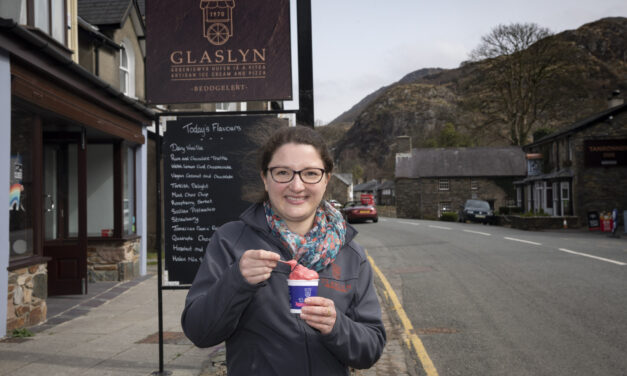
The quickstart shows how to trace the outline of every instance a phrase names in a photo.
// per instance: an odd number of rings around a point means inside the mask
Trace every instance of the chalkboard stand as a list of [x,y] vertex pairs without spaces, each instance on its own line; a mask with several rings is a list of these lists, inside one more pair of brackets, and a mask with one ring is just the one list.
[[162,256],[163,252],[161,238],[162,240],[162,216],[161,193],[161,151],[162,147],[161,124],[161,117],[157,122],[155,163],[156,169],[156,190],[157,200],[156,221],[157,225],[156,232],[157,243],[156,241],[158,289],[158,333],[159,345],[159,370],[152,372],[152,375],[159,376],[164,376],[171,375],[173,372],[164,370],[163,311],[163,290],[172,290],[189,289],[190,285],[168,286],[163,286],[163,269]]

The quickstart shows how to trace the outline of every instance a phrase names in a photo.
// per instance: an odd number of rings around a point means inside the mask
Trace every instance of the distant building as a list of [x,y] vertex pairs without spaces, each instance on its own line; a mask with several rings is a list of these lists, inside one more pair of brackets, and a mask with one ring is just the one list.
[[361,194],[371,194],[374,196],[376,205],[395,205],[395,187],[393,181],[384,181],[380,183],[375,179],[374,179],[364,183],[355,185],[353,190],[353,194],[356,200],[360,199]]
[[442,148],[412,149],[410,153],[397,153],[395,172],[396,210],[398,217],[435,219],[440,217],[443,212],[457,212],[467,199],[479,199],[488,201],[493,208],[512,205],[515,197],[514,181],[526,176],[525,154],[520,147],[480,147],[476,148]]
[[378,185],[377,188],[376,200],[379,205],[391,206],[395,205],[395,186],[394,181],[387,180]]
[[352,173],[333,173],[331,179],[327,187],[325,195],[325,199],[333,199],[343,204],[349,201],[353,201],[353,190]]
[[[371,194],[375,196],[376,197],[377,188],[379,184],[377,180],[374,179],[367,182],[359,184],[356,184],[353,189],[353,193],[355,200],[359,200],[361,194]],[[377,202],[376,200],[375,198],[375,202]]]
[[627,131],[627,106],[613,98],[613,107],[571,124],[522,148],[530,155],[536,156],[535,163],[529,161],[530,165],[535,165],[526,178],[515,182],[517,189],[517,205],[529,212],[542,212],[555,216],[573,215],[579,217],[580,224],[586,226],[588,212],[609,212],[616,207],[620,211],[627,210]]

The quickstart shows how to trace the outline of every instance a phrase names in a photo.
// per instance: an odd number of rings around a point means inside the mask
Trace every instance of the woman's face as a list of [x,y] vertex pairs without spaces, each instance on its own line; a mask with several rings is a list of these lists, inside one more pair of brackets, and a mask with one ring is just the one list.
[[[287,183],[278,183],[273,179],[269,170],[261,175],[272,206],[275,213],[285,221],[289,229],[302,235],[312,227],[315,212],[321,201],[328,183],[329,175],[325,173],[320,182],[313,184],[303,183],[299,175],[295,174],[292,180]],[[283,167],[298,171],[308,168],[324,169],[324,164],[317,151],[312,145],[289,143],[281,146],[274,153],[268,165],[268,169],[275,167]]]

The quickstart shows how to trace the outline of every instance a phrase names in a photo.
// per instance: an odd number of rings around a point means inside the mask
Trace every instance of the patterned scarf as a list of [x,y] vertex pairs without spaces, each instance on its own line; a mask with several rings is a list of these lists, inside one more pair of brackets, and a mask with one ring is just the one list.
[[269,201],[265,201],[264,206],[267,222],[272,233],[279,238],[286,247],[291,250],[294,258],[301,264],[308,268],[319,271],[334,261],[345,240],[346,232],[346,224],[340,212],[324,200],[316,210],[313,226],[311,230],[303,236],[292,232],[288,228],[285,222],[277,215],[273,211]]

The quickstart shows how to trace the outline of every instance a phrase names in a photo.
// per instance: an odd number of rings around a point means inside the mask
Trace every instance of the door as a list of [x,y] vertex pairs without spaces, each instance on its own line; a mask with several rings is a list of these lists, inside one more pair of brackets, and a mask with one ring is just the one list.
[[43,250],[44,256],[52,258],[48,263],[48,295],[87,294],[87,247],[86,224],[86,172],[84,135],[80,128],[75,132],[44,132],[43,139],[43,215],[44,237]]

